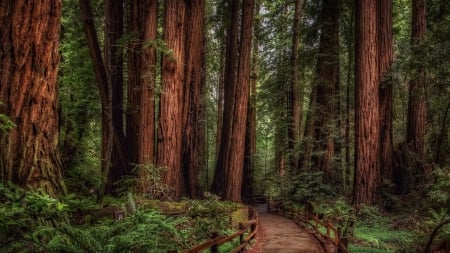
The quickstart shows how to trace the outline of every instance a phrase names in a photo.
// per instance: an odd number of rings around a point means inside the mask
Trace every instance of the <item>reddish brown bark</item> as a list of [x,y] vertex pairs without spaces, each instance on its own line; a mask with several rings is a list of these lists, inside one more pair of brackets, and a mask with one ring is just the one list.
[[26,188],[40,189],[54,196],[65,192],[57,146],[58,140],[57,83],[57,73],[60,58],[58,53],[61,11],[61,0],[26,1],[1,1],[0,6],[0,30],[1,34],[0,59],[0,102],[0,112],[9,116],[16,126],[6,134],[1,133],[0,166],[0,178],[3,183],[11,182]]
[[204,149],[205,145],[203,125],[204,119],[202,109],[202,97],[204,89],[203,67],[204,65],[203,57],[204,33],[204,22],[205,0],[187,0],[186,17],[186,38],[185,45],[186,49],[184,94],[183,109],[183,170],[185,187],[188,191],[191,198],[197,198],[201,196],[200,188],[198,180],[198,173],[200,169],[204,164]]
[[[420,64],[418,59],[416,59],[414,75],[409,84],[409,98],[408,107],[407,130],[406,142],[418,155],[422,161],[425,157],[425,141],[426,113],[425,90],[426,83],[425,78],[426,74],[425,67]],[[420,53],[418,48],[421,42],[426,36],[426,0],[413,0],[412,17],[412,32],[411,36],[412,54],[418,56]]]
[[158,4],[156,0],[130,1],[130,12],[129,31],[137,36],[129,43],[128,62],[128,85],[127,126],[127,137],[129,152],[129,163],[134,164],[146,164],[154,162],[154,144],[155,112],[154,91],[156,75],[156,50],[154,46],[150,46],[151,42],[157,38],[157,16]]
[[230,148],[229,165],[226,169],[225,174],[227,182],[225,186],[225,199],[238,202],[241,202],[241,192],[243,171],[246,127],[249,94],[251,62],[252,33],[254,10],[254,0],[244,0],[242,8],[241,41],[239,49],[239,60],[237,76],[237,80],[235,101],[233,122],[232,127],[231,144]]
[[231,141],[231,124],[233,120],[234,101],[235,97],[236,83],[236,72],[235,74],[237,59],[238,25],[239,7],[239,0],[229,0],[230,20],[230,24],[227,31],[227,39],[224,78],[224,107],[220,143],[213,182],[211,188],[212,192],[220,196],[224,196],[225,180],[225,169],[230,166],[228,164]]
[[163,176],[163,182],[172,187],[174,191],[169,195],[178,199],[184,192],[184,186],[181,163],[182,159],[182,132],[183,128],[182,113],[185,54],[184,44],[185,40],[185,15],[186,5],[185,1],[169,0],[165,2],[164,27],[164,39],[168,47],[172,50],[171,54],[164,54],[162,58],[162,91],[160,99],[159,122],[157,142],[157,166],[166,168],[166,170]]
[[379,199],[379,187],[380,183],[379,160],[379,88],[377,34],[377,5],[376,1],[366,0],[357,1],[356,10],[356,36],[355,81],[356,90],[355,141],[355,173],[353,203],[357,209],[363,204],[376,204]]
[[260,13],[260,3],[256,1],[255,6],[254,30],[253,35],[252,62],[250,82],[250,92],[246,130],[245,153],[244,162],[243,177],[242,196],[244,200],[248,202],[254,198],[254,180],[255,166],[256,144],[256,112],[257,92],[256,88],[258,79],[259,53],[258,51],[259,45],[258,39],[260,31]]
[[380,107],[379,111],[380,115],[380,148],[380,170],[383,177],[391,180],[393,176],[393,134],[392,123],[393,119],[392,115],[393,111],[393,103],[392,80],[390,76],[390,71],[393,59],[392,42],[393,44],[392,23],[392,0],[380,0],[378,3],[378,46],[379,68],[380,85],[379,89]]

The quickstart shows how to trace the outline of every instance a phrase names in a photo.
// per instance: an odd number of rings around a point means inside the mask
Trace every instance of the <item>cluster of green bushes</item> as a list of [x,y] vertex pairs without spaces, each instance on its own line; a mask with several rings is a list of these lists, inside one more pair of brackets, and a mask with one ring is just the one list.
[[[170,250],[186,249],[208,239],[212,231],[226,233],[231,227],[231,214],[236,208],[235,204],[228,202],[223,202],[214,197],[210,197],[204,200],[195,200],[184,201],[185,213],[170,216],[163,214],[155,208],[145,208],[138,206],[134,209],[128,207],[134,205],[131,195],[123,199],[106,198],[104,203],[96,204],[93,199],[79,198],[73,195],[68,195],[58,200],[42,193],[24,190],[16,186],[0,184],[0,247],[3,252],[164,252]],[[116,210],[125,214],[123,219],[113,219],[111,210]]]

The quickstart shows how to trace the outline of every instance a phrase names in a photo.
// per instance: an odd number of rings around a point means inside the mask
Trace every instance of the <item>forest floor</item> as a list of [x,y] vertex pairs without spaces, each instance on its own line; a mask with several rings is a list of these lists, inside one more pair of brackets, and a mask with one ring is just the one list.
[[303,229],[292,221],[284,217],[267,213],[267,205],[257,205],[257,209],[259,216],[259,226],[255,244],[248,250],[245,252],[252,253],[323,253],[324,251],[319,242]]

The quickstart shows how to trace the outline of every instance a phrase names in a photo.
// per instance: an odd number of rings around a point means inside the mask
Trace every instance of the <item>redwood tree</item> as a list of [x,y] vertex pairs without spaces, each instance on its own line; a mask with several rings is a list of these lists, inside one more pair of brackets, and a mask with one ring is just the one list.
[[254,197],[254,182],[255,170],[256,140],[256,112],[257,92],[258,70],[259,64],[259,43],[258,39],[260,32],[260,4],[257,0],[255,4],[255,11],[253,39],[251,76],[250,79],[250,93],[247,117],[245,151],[243,175],[242,198],[247,202]]
[[380,107],[379,111],[380,115],[380,148],[380,170],[383,177],[388,179],[392,179],[393,173],[392,169],[393,163],[393,130],[392,125],[393,103],[392,80],[390,75],[390,71],[393,59],[393,52],[392,45],[393,41],[392,24],[392,0],[378,0],[378,46],[379,68],[379,76],[380,80],[379,91]]
[[154,93],[156,74],[156,50],[154,46],[150,46],[152,41],[156,40],[157,34],[157,13],[158,5],[156,0],[142,0],[138,1],[131,1],[129,6],[130,10],[129,25],[129,30],[134,36],[129,43],[128,62],[128,89],[127,122],[127,139],[129,151],[129,162],[133,164],[145,164],[154,162],[154,116],[155,112]]
[[1,140],[0,159],[0,178],[3,183],[11,182],[26,188],[40,189],[52,195],[56,195],[65,192],[57,146],[58,140],[57,75],[59,60],[59,40],[61,9],[61,0],[51,0],[31,1],[0,1],[0,70],[0,112],[9,116],[16,126],[8,133],[0,133]]
[[380,182],[379,161],[379,86],[377,36],[377,5],[376,1],[368,0],[362,0],[356,2],[356,38],[355,43],[356,47],[355,68],[356,103],[355,108],[355,175],[353,201],[357,209],[362,204],[374,204],[378,202],[379,198],[379,186]]
[[166,168],[166,170],[163,176],[164,183],[173,187],[173,191],[170,197],[180,197],[184,192],[184,185],[182,173],[182,138],[183,124],[182,120],[183,96],[185,53],[185,20],[186,2],[177,0],[165,0],[164,27],[164,40],[167,46],[172,51],[163,53],[161,74],[162,80],[162,90],[159,107],[159,121],[157,137],[157,166]]
[[212,192],[220,196],[224,196],[225,180],[225,170],[228,166],[228,160],[231,141],[231,125],[233,118],[234,103],[236,84],[236,76],[235,72],[237,60],[238,27],[239,27],[238,19],[239,15],[239,0],[229,0],[229,7],[230,23],[227,30],[227,40],[225,60],[224,81],[224,106],[220,141],[214,177],[211,189]]
[[234,112],[232,123],[232,134],[227,138],[231,137],[231,141],[228,167],[226,167],[225,175],[227,182],[225,186],[225,199],[240,202],[241,200],[241,192],[243,171],[246,127],[250,83],[251,61],[252,33],[254,10],[254,0],[244,0],[242,7],[242,14],[241,33],[239,51],[239,57],[235,96]]
[[409,85],[409,96],[408,109],[406,142],[418,155],[422,161],[425,157],[425,138],[426,116],[425,89],[426,82],[425,79],[425,67],[421,65],[419,57],[420,53],[419,49],[421,41],[426,37],[426,0],[413,0],[412,11],[412,31],[411,36],[412,54],[416,56],[414,67],[414,73]]
[[204,35],[204,24],[205,0],[188,0],[186,8],[186,28],[185,48],[186,52],[183,109],[183,170],[185,186],[191,198],[196,198],[200,197],[200,189],[198,179],[198,174],[199,170],[204,164],[205,145],[204,122],[205,121],[202,106],[202,97],[204,90],[204,78],[203,71],[204,61],[203,57]]

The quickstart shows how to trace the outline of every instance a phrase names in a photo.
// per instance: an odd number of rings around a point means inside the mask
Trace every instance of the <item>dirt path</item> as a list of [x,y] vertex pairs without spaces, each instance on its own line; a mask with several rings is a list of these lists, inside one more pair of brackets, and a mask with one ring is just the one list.
[[259,227],[256,242],[251,249],[247,250],[248,253],[324,253],[320,243],[304,230],[288,219],[280,216],[267,213],[267,209],[266,205],[259,205],[257,208],[259,216]]

